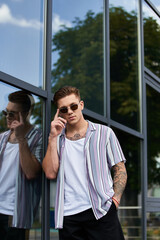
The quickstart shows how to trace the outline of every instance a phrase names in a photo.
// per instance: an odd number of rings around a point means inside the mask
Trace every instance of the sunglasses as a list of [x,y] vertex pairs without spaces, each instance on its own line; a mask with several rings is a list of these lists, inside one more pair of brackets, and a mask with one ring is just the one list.
[[6,111],[4,110],[2,111],[3,115],[7,117],[7,116],[11,118],[14,118],[15,116],[18,112],[12,111]]
[[64,114],[68,113],[68,108],[69,108],[73,111],[77,110],[78,108],[79,103],[77,104],[73,104],[69,107],[61,107],[59,110],[60,113]]

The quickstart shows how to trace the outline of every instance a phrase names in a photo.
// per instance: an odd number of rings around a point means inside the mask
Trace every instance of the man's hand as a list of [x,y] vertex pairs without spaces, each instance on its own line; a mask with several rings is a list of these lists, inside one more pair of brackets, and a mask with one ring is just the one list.
[[54,119],[51,123],[50,136],[51,137],[57,137],[62,131],[65,127],[65,125],[67,122],[64,118],[60,117],[59,116],[59,109],[57,109],[57,111],[54,117]]
[[21,112],[19,112],[19,122],[18,120],[14,120],[11,124],[11,130],[13,130],[18,141],[19,141],[25,138],[25,126]]

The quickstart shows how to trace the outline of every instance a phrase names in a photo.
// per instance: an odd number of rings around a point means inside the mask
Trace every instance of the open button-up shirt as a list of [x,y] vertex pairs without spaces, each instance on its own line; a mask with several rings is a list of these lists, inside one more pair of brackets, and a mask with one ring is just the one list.
[[[86,173],[88,185],[89,195],[92,208],[96,219],[99,219],[105,215],[108,211],[111,205],[112,201],[112,197],[114,194],[113,186],[113,182],[111,174],[111,168],[116,164],[122,161],[126,161],[117,138],[114,133],[112,129],[106,126],[100,124],[96,124],[88,121],[89,125],[87,131],[85,139],[84,148],[84,152],[86,168]],[[57,178],[57,186],[55,208],[55,228],[63,228],[63,220],[64,198],[64,165],[63,152],[65,145],[65,128],[58,140],[59,144],[59,150],[58,148],[59,156],[60,166]]]

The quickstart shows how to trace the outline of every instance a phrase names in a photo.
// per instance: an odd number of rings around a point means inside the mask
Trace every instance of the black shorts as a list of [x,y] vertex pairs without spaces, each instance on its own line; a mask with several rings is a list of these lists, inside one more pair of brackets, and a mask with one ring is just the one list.
[[87,210],[83,212],[73,215],[64,217],[63,229],[59,229],[59,240],[124,240],[124,238],[121,226],[118,218],[117,211],[115,204],[112,201],[112,204],[107,214],[103,217],[98,220],[97,221],[93,213],[92,209]]
[[13,228],[9,226],[9,218],[10,216],[4,214],[0,214],[0,239],[3,240],[27,240],[28,238],[28,230],[16,228]]

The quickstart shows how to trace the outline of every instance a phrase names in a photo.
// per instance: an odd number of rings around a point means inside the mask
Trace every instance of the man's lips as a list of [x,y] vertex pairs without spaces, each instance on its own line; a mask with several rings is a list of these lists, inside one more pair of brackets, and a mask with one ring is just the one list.
[[71,120],[75,119],[75,116],[72,116],[67,119]]

